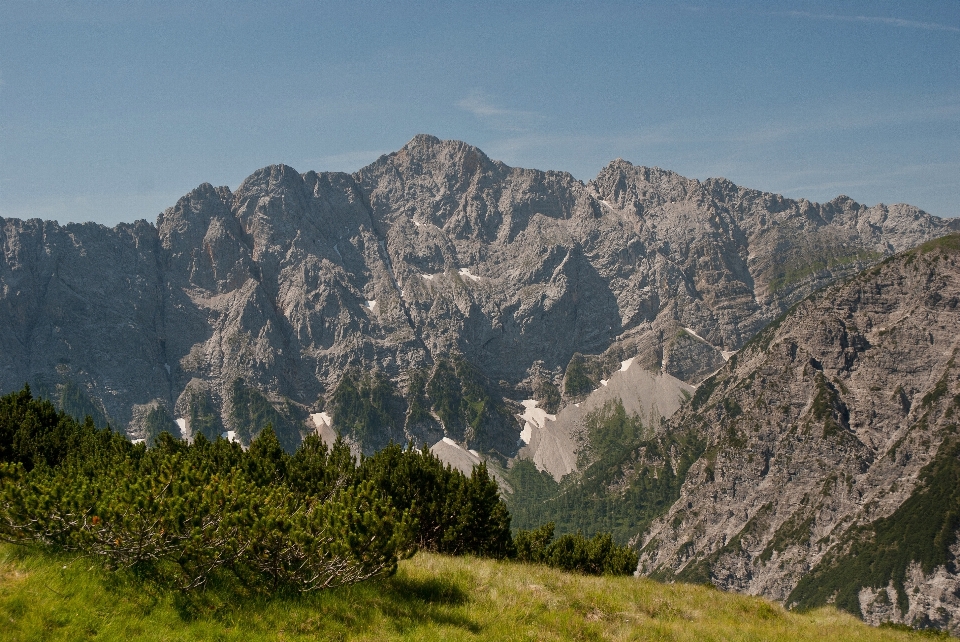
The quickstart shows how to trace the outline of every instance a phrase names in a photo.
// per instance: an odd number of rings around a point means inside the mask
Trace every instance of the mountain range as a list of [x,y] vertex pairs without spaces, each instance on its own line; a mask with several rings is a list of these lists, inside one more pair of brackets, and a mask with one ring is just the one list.
[[[487,458],[511,494],[511,467],[524,459],[554,479],[574,483],[591,464],[591,421],[617,403],[643,427],[647,447],[624,447],[615,471],[604,473],[601,493],[616,501],[643,470],[676,477],[675,498],[630,537],[641,553],[640,572],[667,579],[691,579],[800,605],[834,601],[872,621],[894,620],[957,630],[956,521],[948,483],[957,468],[954,408],[960,398],[954,360],[959,292],[954,241],[935,241],[959,226],[908,205],[864,206],[842,196],[822,205],[740,187],[724,179],[696,180],[617,159],[586,184],[567,173],[509,167],[465,143],[423,135],[352,174],[306,172],[275,164],[253,173],[234,191],[204,183],[150,222],[106,226],[0,218],[0,390],[29,385],[71,411],[149,441],[159,430],[248,440],[268,422],[291,450],[308,431],[341,432],[368,453],[392,441],[429,445],[462,467]],[[930,517],[941,551],[930,555],[932,540],[856,587],[856,560],[898,537],[896,528],[920,515]],[[946,512],[922,510],[932,491],[947,493]],[[649,439],[670,446],[655,457]],[[688,468],[676,466],[687,446]]]

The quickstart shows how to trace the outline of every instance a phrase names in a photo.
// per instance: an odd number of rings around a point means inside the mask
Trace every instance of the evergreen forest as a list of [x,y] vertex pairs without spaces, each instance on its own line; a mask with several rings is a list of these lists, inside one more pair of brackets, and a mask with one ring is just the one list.
[[91,557],[109,570],[121,570],[179,591],[190,592],[215,584],[241,585],[255,591],[315,591],[394,574],[399,561],[421,550],[445,554],[517,559],[590,574],[630,574],[636,567],[637,555],[602,532],[589,539],[579,533],[553,538],[554,524],[511,534],[511,516],[496,483],[482,463],[468,476],[443,464],[428,451],[391,444],[370,456],[354,456],[342,438],[329,447],[315,435],[307,436],[293,453],[286,452],[269,424],[259,430],[247,448],[219,437],[212,441],[200,431],[190,444],[162,431],[147,444],[135,444],[108,427],[99,429],[89,416],[81,423],[27,388],[0,398],[0,541]]

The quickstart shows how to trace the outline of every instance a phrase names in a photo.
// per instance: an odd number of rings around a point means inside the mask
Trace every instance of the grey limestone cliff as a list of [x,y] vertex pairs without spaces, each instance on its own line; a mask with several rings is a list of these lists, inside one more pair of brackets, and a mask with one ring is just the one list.
[[[287,444],[294,445],[348,368],[382,371],[403,389],[411,367],[430,367],[442,354],[457,353],[483,373],[498,394],[519,400],[529,396],[536,370],[559,382],[573,353],[592,355],[612,373],[623,359],[636,358],[639,365],[695,384],[723,364],[721,353],[739,349],[755,333],[808,293],[892,254],[947,232],[949,223],[907,205],[865,207],[843,197],[822,205],[742,188],[722,179],[691,180],[667,171],[614,161],[586,184],[565,173],[508,167],[461,142],[420,136],[354,174],[299,172],[281,164],[256,171],[235,190],[203,184],[160,215],[156,227],[143,221],[110,229],[95,224],[63,225],[35,220],[0,220],[0,389],[11,390],[28,381],[54,394],[70,383],[115,424],[140,437],[147,409],[161,405],[182,421],[185,432],[240,430],[240,417],[261,415],[235,405],[266,402],[276,411]],[[518,425],[493,429],[463,446],[512,456],[521,444]],[[427,440],[408,425],[390,438]]]

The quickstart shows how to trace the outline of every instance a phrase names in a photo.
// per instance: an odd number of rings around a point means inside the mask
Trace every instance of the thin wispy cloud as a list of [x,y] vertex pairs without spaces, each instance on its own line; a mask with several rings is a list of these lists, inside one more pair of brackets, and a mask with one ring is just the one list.
[[[960,163],[952,162],[934,162],[932,163],[918,163],[899,165],[885,171],[871,172],[869,176],[859,180],[833,181],[800,183],[782,190],[782,194],[800,193],[816,191],[831,190],[869,185],[881,185],[893,179],[914,177],[920,175],[957,175],[960,171]],[[819,177],[840,171],[849,174],[854,172],[860,168],[860,164],[849,164],[830,167],[822,167],[802,172],[794,172],[776,177],[784,183],[791,178],[800,179],[814,177]]]
[[504,131],[502,136],[486,141],[485,151],[508,163],[525,162],[545,153],[563,156],[576,149],[578,158],[589,149],[609,161],[618,155],[636,153],[632,150],[670,149],[676,147],[711,145],[748,150],[753,155],[771,145],[780,145],[789,140],[876,128],[898,128],[912,124],[930,122],[956,123],[960,117],[960,93],[937,96],[918,96],[915,104],[897,108],[888,108],[892,101],[886,96],[854,96],[833,105],[781,114],[776,119],[765,119],[758,115],[741,118],[723,118],[706,114],[649,124],[636,129],[599,134],[589,134],[567,131],[552,132],[515,130]]
[[528,131],[532,125],[540,116],[537,112],[505,108],[497,105],[485,94],[479,91],[474,91],[456,103],[458,107],[472,114],[490,127],[502,131],[521,132]]
[[881,96],[849,100],[839,106],[827,106],[804,118],[800,117],[788,122],[772,123],[765,128],[757,128],[747,135],[747,142],[767,142],[803,134],[884,127],[903,127],[911,124],[940,122],[956,124],[960,119],[960,94],[916,97],[915,103],[902,107],[887,107],[889,103],[896,102]]
[[951,25],[878,16],[823,14],[799,11],[788,11],[785,15],[802,18],[831,21],[867,23],[883,24],[896,27],[934,31],[942,31],[960,33],[960,27]]

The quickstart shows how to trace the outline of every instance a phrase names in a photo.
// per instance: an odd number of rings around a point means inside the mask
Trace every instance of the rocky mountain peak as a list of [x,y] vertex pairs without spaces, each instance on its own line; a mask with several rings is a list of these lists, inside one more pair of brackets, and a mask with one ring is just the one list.
[[406,150],[411,150],[419,148],[423,149],[428,148],[433,148],[438,146],[442,146],[445,142],[451,142],[458,143],[461,141],[444,141],[430,134],[421,133],[415,135],[412,139],[405,144],[401,149]]
[[209,218],[209,212],[213,209],[221,209],[225,207],[229,209],[232,195],[227,187],[216,188],[209,183],[204,183],[179,199],[176,204],[159,215],[157,223],[157,228],[168,230],[183,224],[198,221],[198,217]]
[[418,135],[397,152],[383,156],[373,163],[354,174],[355,179],[371,197],[370,202],[379,219],[392,220],[396,217],[398,205],[421,210],[420,215],[426,220],[443,227],[448,219],[459,207],[458,200],[476,193],[503,180],[510,170],[506,165],[490,160],[480,149],[459,141],[442,141],[432,136]]
[[[75,414],[93,416],[142,439],[163,428],[184,436],[233,434],[246,444],[268,422],[288,449],[314,429],[329,437],[340,429],[367,451],[392,441],[449,446],[475,459],[529,457],[558,477],[576,469],[577,438],[587,413],[618,400],[652,429],[693,394],[666,429],[691,436],[670,447],[703,446],[678,458],[690,465],[679,500],[646,534],[636,533],[646,571],[787,599],[801,576],[853,531],[893,517],[936,461],[952,465],[950,457],[935,455],[960,407],[955,359],[960,262],[947,233],[957,225],[904,204],[864,206],[842,196],[822,205],[740,187],[725,179],[691,180],[670,171],[614,160],[587,186],[567,173],[509,167],[465,143],[421,135],[354,174],[305,172],[278,164],[255,171],[236,191],[203,183],[161,214],[155,226],[142,222],[113,228],[0,218],[0,390],[19,389],[25,381]],[[921,596],[945,585],[957,595],[956,575],[928,567],[907,569]],[[873,587],[862,612],[890,620],[890,603]],[[674,460],[673,449],[637,464],[616,467],[624,475]],[[336,408],[356,408],[363,421],[345,421]],[[896,591],[902,613],[923,611]],[[933,244],[886,262],[894,253],[934,239]],[[929,600],[956,613],[955,597]],[[833,284],[823,297],[807,296]]]
[[[615,160],[587,186],[566,173],[513,168],[460,141],[423,136],[354,173],[300,173],[284,164],[255,171],[234,193],[204,183],[159,216],[157,227],[49,229],[24,221],[2,221],[3,246],[8,248],[0,265],[0,353],[10,355],[0,373],[0,385],[18,387],[26,380],[54,388],[74,382],[102,407],[103,413],[135,433],[141,429],[132,407],[161,404],[188,423],[186,415],[210,407],[224,416],[229,427],[237,380],[292,416],[321,406],[350,367],[389,373],[398,386],[411,368],[428,368],[451,351],[460,355],[497,387],[498,394],[523,398],[535,373],[559,383],[575,352],[595,359],[597,386],[620,362],[635,357],[637,365],[696,384],[768,322],[815,288],[851,274],[893,252],[946,232],[946,222],[908,207],[846,209],[829,220],[814,215],[820,206]],[[134,366],[117,365],[115,373],[86,351],[118,356],[108,363],[124,364],[125,355],[137,353]],[[123,333],[116,329],[115,311],[136,308]],[[516,450],[516,440],[498,427],[500,453]]]
[[621,207],[658,205],[668,200],[682,200],[686,198],[692,187],[698,185],[697,181],[685,178],[673,172],[656,167],[636,166],[620,158],[605,166],[591,183],[601,199],[616,203]]

